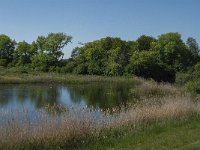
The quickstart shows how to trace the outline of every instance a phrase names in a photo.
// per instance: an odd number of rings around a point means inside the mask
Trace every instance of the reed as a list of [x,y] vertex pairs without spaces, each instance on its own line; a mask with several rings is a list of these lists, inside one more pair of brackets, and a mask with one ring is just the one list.
[[[54,108],[47,108],[48,110],[54,112],[50,115],[43,110],[36,112],[30,112],[35,114],[35,120],[28,118],[29,111],[25,109],[14,113],[13,112],[1,113],[1,118],[5,120],[3,124],[1,124],[0,129],[0,148],[7,149],[29,149],[35,147],[42,149],[47,149],[51,147],[62,148],[62,146],[70,148],[77,148],[86,142],[91,142],[93,137],[97,138],[101,138],[106,135],[104,131],[123,128],[126,126],[131,126],[135,131],[140,125],[147,126],[152,123],[166,122],[172,120],[183,120],[188,118],[194,115],[199,115],[200,111],[200,103],[192,100],[189,95],[175,96],[164,96],[166,97],[144,99],[140,102],[134,105],[130,104],[128,108],[125,108],[118,110],[118,108],[113,108],[112,114],[110,110],[104,111],[100,110],[96,110],[89,108],[77,108],[65,109],[61,107],[58,115]],[[57,111],[60,106],[55,106]],[[18,113],[24,114],[19,116]],[[98,115],[95,113],[99,112]]]
[[[134,104],[129,104],[123,107],[104,110],[91,108],[66,108],[62,106],[47,106],[43,109],[36,111],[30,111],[25,108],[22,110],[15,110],[7,112],[0,109],[0,149],[79,149],[84,145],[95,143],[94,140],[98,141],[107,138],[107,135],[115,136],[123,134],[127,132],[135,132],[142,127],[147,127],[151,124],[168,123],[166,122],[173,121],[186,120],[193,116],[199,117],[200,111],[200,103],[198,100],[194,100],[189,94],[184,92],[170,84],[156,83],[152,81],[145,81],[142,79],[134,77],[114,77],[88,76],[83,76],[67,74],[45,73],[30,73],[26,74],[0,74],[0,83],[8,84],[9,83],[21,84],[32,83],[41,83],[48,84],[50,83],[63,84],[67,83],[72,84],[114,82],[133,84],[138,87],[131,90],[131,94],[133,95],[133,99],[137,99]],[[124,130],[128,127],[128,131]],[[35,118],[29,116],[31,115]]]

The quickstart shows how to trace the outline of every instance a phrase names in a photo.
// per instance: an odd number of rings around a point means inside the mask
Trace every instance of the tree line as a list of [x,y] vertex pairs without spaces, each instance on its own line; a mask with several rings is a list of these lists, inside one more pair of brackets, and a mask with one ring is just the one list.
[[64,33],[49,33],[48,36],[40,36],[34,41],[30,44],[25,41],[24,41],[17,43],[9,37],[6,35],[0,35],[0,66],[9,67],[13,67],[26,66],[30,68],[30,69],[34,69],[40,71],[49,71],[51,67],[57,67],[62,66],[62,62],[64,54],[62,50],[72,39],[72,37],[67,35]]
[[17,43],[9,37],[5,35],[0,35],[0,66],[9,67],[26,67],[31,70],[44,71],[55,71],[65,73],[85,74],[96,75],[115,76],[130,75],[134,75],[146,78],[151,78],[157,81],[175,82],[176,74],[187,72],[198,67],[197,66],[200,61],[199,48],[198,44],[194,38],[190,37],[184,42],[182,39],[180,34],[176,32],[172,32],[170,33],[162,34],[156,38],[154,37],[143,35],[134,41],[126,41],[119,39],[121,38],[109,37],[103,38],[92,42],[88,42],[80,47],[73,48],[70,59],[63,59],[64,54],[62,51],[65,46],[72,41],[72,37],[63,33],[50,33],[46,36],[40,36],[30,44],[24,41]]

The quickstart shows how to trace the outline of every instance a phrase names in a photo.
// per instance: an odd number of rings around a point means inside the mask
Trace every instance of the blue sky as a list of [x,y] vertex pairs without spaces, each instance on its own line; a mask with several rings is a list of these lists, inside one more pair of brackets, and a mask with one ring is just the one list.
[[200,45],[200,0],[0,0],[0,34],[6,34],[17,41],[27,40],[25,41],[30,42],[36,39],[38,35],[46,35],[50,32],[64,32],[73,36],[73,43],[68,46],[64,49],[65,57],[69,57],[72,49],[78,45],[78,41],[85,42],[96,40],[107,36],[120,37],[124,40],[134,40],[142,34],[150,35],[156,37],[162,33],[173,32],[180,32],[184,40],[188,37],[195,37]]

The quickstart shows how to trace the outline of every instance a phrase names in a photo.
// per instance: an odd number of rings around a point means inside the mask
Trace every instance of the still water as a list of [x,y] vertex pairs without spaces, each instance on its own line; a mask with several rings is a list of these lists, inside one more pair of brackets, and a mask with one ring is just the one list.
[[76,107],[90,107],[104,109],[110,108],[118,106],[125,105],[126,103],[131,101],[132,97],[130,92],[134,85],[118,83],[94,83],[92,84],[70,85],[11,85],[0,85],[0,109],[6,111],[10,111],[21,110],[25,108],[32,111],[44,109],[48,104],[48,106],[55,105],[63,106],[67,108]]

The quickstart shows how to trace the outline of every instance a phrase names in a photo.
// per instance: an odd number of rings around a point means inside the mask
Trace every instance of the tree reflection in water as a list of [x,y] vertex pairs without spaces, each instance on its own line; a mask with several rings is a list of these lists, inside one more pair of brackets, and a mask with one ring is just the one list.
[[93,83],[91,84],[69,85],[0,85],[0,107],[4,108],[9,105],[19,104],[24,105],[28,103],[36,109],[46,108],[44,107],[49,106],[62,105],[66,106],[70,104],[71,106],[75,105],[79,105],[82,103],[90,107],[96,108],[105,109],[118,106],[125,104],[131,100],[130,94],[130,90],[134,86],[129,84],[115,83],[99,83],[97,84]]

